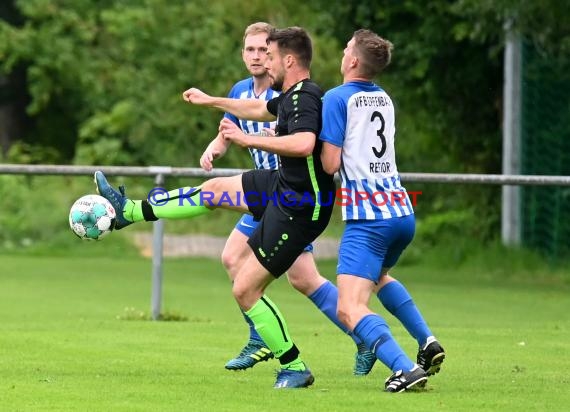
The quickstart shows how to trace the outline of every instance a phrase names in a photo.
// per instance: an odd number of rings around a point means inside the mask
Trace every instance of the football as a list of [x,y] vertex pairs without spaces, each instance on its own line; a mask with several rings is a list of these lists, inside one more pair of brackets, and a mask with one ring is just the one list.
[[83,196],[75,201],[70,210],[69,217],[69,223],[72,230],[79,238],[89,240],[99,240],[112,231],[115,223],[116,212],[110,202],[102,196],[93,194]]

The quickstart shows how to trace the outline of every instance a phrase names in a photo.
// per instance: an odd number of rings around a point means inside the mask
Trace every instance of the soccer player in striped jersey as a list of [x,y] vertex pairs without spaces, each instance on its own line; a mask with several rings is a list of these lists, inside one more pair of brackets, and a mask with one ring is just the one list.
[[[369,30],[357,30],[344,50],[341,66],[343,84],[327,92],[323,100],[323,126],[320,136],[323,146],[321,157],[323,168],[330,174],[340,171],[343,199],[342,215],[346,224],[340,247],[337,274],[339,319],[364,342],[393,373],[385,382],[385,391],[400,392],[411,388],[424,386],[428,375],[438,372],[445,356],[445,352],[433,335],[409,294],[402,284],[388,274],[414,236],[415,220],[412,204],[402,184],[397,170],[394,144],[395,128],[394,106],[388,94],[372,81],[389,63],[391,58],[392,44]],[[376,294],[381,302],[406,328],[420,345],[416,363],[409,358],[395,341],[384,319],[370,309],[368,303],[371,294]]]
[[[280,94],[271,88],[271,80],[264,65],[267,58],[267,37],[271,28],[268,23],[258,22],[247,27],[244,33],[242,55],[245,65],[251,76],[236,83],[227,97],[239,99],[249,99],[270,100]],[[337,291],[334,285],[318,273],[312,254],[312,245],[309,245],[286,273],[292,286],[305,295],[332,321],[346,333],[346,328],[338,320],[336,313]],[[222,255],[222,261],[232,281],[244,263],[251,247],[246,243],[258,225],[250,214],[244,214],[235,226],[227,240]],[[243,370],[254,366],[259,362],[273,358],[273,354],[267,347],[257,332],[248,316],[242,311],[243,315],[249,326],[249,338],[247,343],[236,357],[227,362],[225,368],[229,370]],[[220,134],[210,143],[200,159],[200,166],[207,171],[212,170],[214,160],[224,155],[231,143]],[[275,122],[262,122],[240,119],[230,113],[225,113],[224,117],[235,123],[245,134],[254,135],[274,134]],[[353,372],[357,375],[365,375],[370,372],[376,359],[374,354],[368,350],[356,336],[351,335],[357,345],[356,361]],[[278,169],[278,155],[254,148],[248,148],[256,169]]]

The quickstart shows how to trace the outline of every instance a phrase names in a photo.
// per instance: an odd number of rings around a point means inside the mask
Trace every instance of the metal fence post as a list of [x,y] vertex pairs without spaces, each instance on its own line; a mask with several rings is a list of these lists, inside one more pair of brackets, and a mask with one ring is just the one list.
[[[521,145],[521,107],[522,101],[521,92],[522,48],[520,36],[512,30],[512,21],[508,21],[505,28],[506,32],[506,39],[504,55],[504,62],[503,111],[504,115],[503,122],[503,151],[502,170],[505,175],[519,174],[521,170],[521,161],[520,157]],[[517,186],[505,185],[502,187],[501,232],[502,242],[506,245],[520,245],[522,236],[521,225],[521,188]]]
[[[163,245],[164,221],[160,219],[153,223],[153,237],[152,243],[153,247],[152,264],[152,281],[151,304],[151,308],[152,320],[159,320],[161,313],[162,287],[162,276],[163,272],[162,268],[163,260]],[[155,187],[163,187],[164,183],[164,175],[159,173],[155,178]]]

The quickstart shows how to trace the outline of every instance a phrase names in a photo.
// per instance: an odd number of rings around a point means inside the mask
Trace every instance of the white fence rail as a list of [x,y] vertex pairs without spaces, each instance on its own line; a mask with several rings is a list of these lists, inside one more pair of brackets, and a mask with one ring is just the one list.
[[[0,164],[0,174],[54,175],[91,175],[97,170],[103,170],[108,176],[149,176],[156,177],[160,175],[164,177],[170,176],[175,177],[211,177],[230,176],[242,173],[245,169],[215,169],[211,172],[206,172],[200,168],[182,168],[162,166],[135,167],[125,166],[83,166],[61,165],[34,165]],[[570,176],[517,175],[479,174],[417,173],[401,173],[402,180],[410,182],[453,183],[476,184],[505,185],[531,185],[570,186]]]
[[[0,174],[25,175],[93,175],[96,170],[101,170],[110,176],[143,176],[154,177],[155,186],[163,186],[166,177],[200,177],[207,178],[237,175],[245,171],[241,169],[215,169],[211,172],[206,172],[199,168],[181,168],[162,166],[134,167],[110,166],[38,165],[0,164]],[[570,186],[570,176],[507,175],[477,174],[410,173],[401,173],[401,179],[407,183],[412,182],[470,184],[502,185],[517,186],[523,185],[540,186]],[[161,219],[153,223],[152,289],[151,294],[151,315],[153,320],[159,319],[161,311],[163,246],[164,224]]]

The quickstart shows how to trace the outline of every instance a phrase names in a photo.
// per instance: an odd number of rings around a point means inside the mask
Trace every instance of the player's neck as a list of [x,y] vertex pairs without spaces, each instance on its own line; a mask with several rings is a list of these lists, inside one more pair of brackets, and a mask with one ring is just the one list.
[[357,81],[366,82],[371,82],[373,81],[369,78],[361,77],[363,76],[346,75],[343,79],[343,84],[346,83]]
[[253,76],[253,91],[256,97],[260,95],[265,91],[270,88],[271,84],[271,80],[268,75],[263,75],[265,76]]
[[298,83],[303,80],[310,78],[310,71],[305,69],[301,69],[287,73],[283,83],[282,91],[285,92],[291,88],[294,85]]

